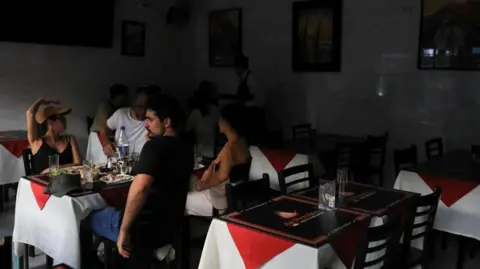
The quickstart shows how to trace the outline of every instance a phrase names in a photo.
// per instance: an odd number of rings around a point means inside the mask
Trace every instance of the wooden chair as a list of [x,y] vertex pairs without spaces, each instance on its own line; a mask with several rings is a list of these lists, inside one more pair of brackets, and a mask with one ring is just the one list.
[[363,151],[363,168],[362,176],[366,179],[370,179],[373,177],[378,177],[378,184],[383,187],[384,179],[384,170],[386,154],[386,146],[388,141],[389,135],[388,131],[384,135],[380,136],[367,136]]
[[436,138],[428,140],[425,143],[425,149],[427,160],[430,160],[437,157],[443,156],[444,153],[443,148],[443,142],[442,138]]
[[480,159],[480,145],[473,145],[472,144],[471,149],[472,158],[476,160]]
[[[313,164],[306,164],[297,166],[287,168],[279,172],[278,171],[278,176],[280,191],[283,195],[288,193],[287,189],[295,185],[309,181],[309,187],[312,187],[318,185],[318,180],[314,177],[313,170]],[[287,182],[286,178],[295,175],[301,174],[304,173],[308,173],[308,176],[303,178],[298,179]]]
[[394,153],[394,158],[395,170],[397,176],[401,170],[407,168],[411,167],[417,164],[418,163],[417,158],[417,147],[414,145],[412,145],[408,148],[399,150],[395,150]]
[[[391,217],[387,223],[381,226],[368,228],[364,234],[364,237],[362,241],[358,246],[354,265],[352,269],[377,268],[394,268],[394,261],[397,251],[401,234],[401,222],[400,218]],[[367,255],[373,253],[380,254],[384,249],[385,253],[372,260],[366,261]],[[376,246],[369,246],[372,242]],[[378,267],[382,262],[384,266]]]
[[307,137],[311,138],[312,134],[312,127],[310,123],[306,123],[308,124],[299,124],[292,127],[292,134],[293,140],[295,140],[300,137]]
[[228,212],[240,211],[249,207],[257,205],[270,199],[270,183],[268,174],[263,174],[262,179],[256,180],[245,181],[234,184],[230,183],[226,185],[227,202],[228,206]]
[[[439,201],[441,194],[441,189],[437,188],[434,192],[428,195],[418,197],[409,215],[409,217],[404,235],[402,250],[403,256],[402,254],[403,260],[407,262],[406,268],[412,268],[418,265],[422,265],[422,268],[427,268],[429,261],[428,255],[433,253],[434,249],[433,236],[434,238],[433,226]],[[415,248],[411,248],[411,241],[422,238],[423,238],[423,251]],[[422,231],[420,232],[414,232],[415,231]]]
[[86,116],[87,131],[88,133],[86,134],[90,134],[92,125],[93,125],[94,119],[94,118],[90,116]]

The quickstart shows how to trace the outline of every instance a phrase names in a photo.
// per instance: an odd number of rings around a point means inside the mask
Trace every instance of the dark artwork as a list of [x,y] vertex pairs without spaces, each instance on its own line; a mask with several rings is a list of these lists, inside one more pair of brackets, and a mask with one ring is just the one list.
[[418,62],[419,69],[439,69],[462,70],[480,70],[480,2],[473,0],[458,1],[454,0],[422,0],[420,39]]
[[145,25],[144,23],[129,21],[122,21],[122,55],[135,56],[145,56]]
[[241,37],[242,23],[242,13],[241,9],[229,9],[225,10],[213,11],[209,13],[209,62],[210,66],[233,66],[235,57],[242,52],[242,41]]
[[317,247],[327,242],[329,236],[336,234],[357,220],[363,219],[362,215],[345,212],[340,210],[330,211],[319,210],[316,203],[304,201],[291,197],[282,196],[277,198],[270,202],[260,206],[241,212],[237,212],[224,217],[227,221],[235,223],[267,233],[279,236],[308,245]]
[[305,1],[293,3],[292,48],[292,67],[294,71],[340,71],[341,67],[341,30],[342,0],[325,0],[323,1]]

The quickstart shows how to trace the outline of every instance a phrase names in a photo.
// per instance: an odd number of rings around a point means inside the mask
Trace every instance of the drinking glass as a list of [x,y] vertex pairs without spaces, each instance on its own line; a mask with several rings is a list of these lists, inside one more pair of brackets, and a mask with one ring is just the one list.
[[59,155],[55,154],[56,155],[50,155],[48,156],[49,164],[49,174],[52,178],[58,175],[59,175]]
[[93,166],[92,162],[88,160],[84,160],[83,163],[83,182],[86,183],[93,183]]
[[124,175],[128,174],[129,170],[129,166],[128,166],[127,162],[126,162],[122,160],[122,161],[117,162],[118,168],[119,166],[120,174],[123,175]]

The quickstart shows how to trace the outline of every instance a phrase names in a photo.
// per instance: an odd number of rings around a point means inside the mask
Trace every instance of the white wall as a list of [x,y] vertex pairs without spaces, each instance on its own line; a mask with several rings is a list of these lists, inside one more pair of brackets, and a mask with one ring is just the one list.
[[[108,88],[114,83],[123,83],[129,86],[132,92],[139,86],[156,83],[162,87],[179,94],[185,89],[184,81],[177,76],[184,69],[183,58],[175,55],[181,55],[185,48],[177,46],[180,42],[182,45],[189,36],[188,31],[172,26],[167,26],[165,22],[165,15],[168,3],[163,3],[152,9],[139,8],[134,0],[117,0],[116,7],[114,41],[114,47],[110,49],[28,44],[4,42],[0,42],[0,130],[25,129],[25,111],[31,103],[40,97],[47,97],[59,99],[65,105],[73,108],[72,114],[68,118],[68,132],[76,135],[79,140],[82,151],[86,148],[87,139],[86,122],[85,117],[94,113],[98,101],[108,97]],[[121,20],[130,20],[146,22],[146,57],[120,56],[120,50]]]
[[320,132],[329,132],[361,135],[382,133],[389,130],[391,135],[390,148],[407,146],[415,142],[419,147],[419,157],[424,159],[423,142],[429,137],[442,136],[446,139],[447,148],[467,148],[472,143],[480,143],[480,121],[476,119],[479,112],[480,93],[476,84],[480,77],[478,72],[442,71],[421,71],[416,68],[420,19],[420,0],[374,0],[368,1],[344,0],[343,21],[342,71],[338,73],[292,73],[291,68],[291,0],[197,0],[196,14],[193,24],[195,28],[195,54],[196,59],[195,74],[196,81],[206,78],[218,82],[222,89],[234,91],[236,82],[233,72],[227,68],[208,68],[208,34],[207,15],[209,10],[237,7],[243,8],[243,42],[244,52],[250,59],[252,70],[261,81],[267,94],[268,108],[273,110],[273,125],[282,125],[285,131],[292,124],[308,121],[313,123]]

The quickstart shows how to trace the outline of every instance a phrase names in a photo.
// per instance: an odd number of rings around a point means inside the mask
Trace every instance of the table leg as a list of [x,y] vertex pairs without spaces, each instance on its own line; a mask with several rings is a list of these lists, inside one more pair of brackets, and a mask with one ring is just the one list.
[[456,269],[463,269],[465,254],[464,255],[465,250],[466,238],[465,238],[462,236],[458,236],[459,240],[458,250],[457,259]]
[[24,248],[23,261],[23,269],[29,269],[29,246],[28,244],[24,244]]

